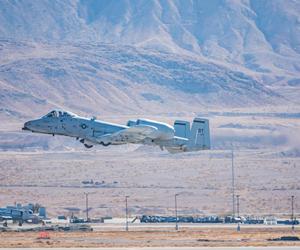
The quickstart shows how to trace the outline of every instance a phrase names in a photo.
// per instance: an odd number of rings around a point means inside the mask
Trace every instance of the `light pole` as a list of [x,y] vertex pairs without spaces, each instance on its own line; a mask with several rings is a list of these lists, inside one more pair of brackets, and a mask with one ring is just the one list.
[[125,200],[126,212],[126,225],[125,230],[128,231],[128,200],[129,196],[125,196]]
[[231,166],[232,174],[231,172],[232,176],[232,215],[234,219],[235,217],[235,181],[234,166],[234,158],[233,149],[232,147],[231,154],[231,164],[232,162]]
[[89,221],[88,208],[89,210],[88,203],[88,197],[89,193],[83,193],[85,194],[86,202],[86,219],[87,223]]
[[175,219],[176,221],[175,230],[178,230],[178,220],[177,205],[177,198],[178,194],[175,194]]
[[240,195],[236,195],[237,203],[237,216],[239,220],[238,223],[237,230],[239,233],[240,229],[240,221],[241,223],[240,217],[239,204],[240,206],[239,199]]
[[292,195],[291,198],[291,207],[292,211],[291,215],[292,225],[292,230],[294,230],[294,226],[295,222],[294,217],[294,195]]
[[238,219],[240,216],[240,200],[239,199],[240,195],[236,195],[237,203],[237,213]]

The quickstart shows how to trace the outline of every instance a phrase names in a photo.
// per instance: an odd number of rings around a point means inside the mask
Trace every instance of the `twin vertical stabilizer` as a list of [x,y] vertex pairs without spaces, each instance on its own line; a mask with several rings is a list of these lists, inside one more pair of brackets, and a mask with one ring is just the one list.
[[186,138],[189,138],[190,134],[190,122],[186,121],[177,120],[174,122],[175,136]]
[[192,128],[191,126],[191,131],[189,139],[189,143],[188,147],[198,149],[210,149],[210,139],[209,124],[209,120],[207,119],[199,118],[195,118],[193,121]]
[[186,146],[186,151],[202,150],[209,149],[210,149],[210,140],[209,121],[208,119],[200,118],[195,118],[193,121],[191,128],[190,126],[190,122],[186,121],[177,120],[174,122],[175,136],[185,138],[189,139],[188,140],[188,142]]

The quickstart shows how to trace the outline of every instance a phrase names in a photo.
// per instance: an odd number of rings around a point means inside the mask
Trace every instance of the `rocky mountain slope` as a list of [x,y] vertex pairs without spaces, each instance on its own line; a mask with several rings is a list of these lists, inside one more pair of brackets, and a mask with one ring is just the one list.
[[[105,118],[117,117],[122,121],[130,117],[163,118],[167,121],[180,117],[187,118],[214,112],[247,112],[247,120],[254,113],[264,113],[267,117],[270,112],[281,112],[291,114],[294,120],[290,124],[297,124],[299,108],[300,78],[300,36],[299,1],[287,0],[240,0],[232,1],[218,0],[204,1],[182,0],[147,1],[139,0],[102,1],[92,0],[58,0],[24,1],[0,0],[0,117],[3,122],[0,126],[4,131],[19,129],[23,121],[39,116],[54,108],[64,108],[83,115],[95,115]],[[270,128],[268,136],[273,136],[274,127],[280,130],[285,122],[276,124],[254,124]],[[242,123],[233,129],[239,132],[249,125]],[[219,122],[217,126],[232,124],[232,120],[225,123]]]
[[[4,54],[0,68],[0,82],[1,90],[0,103],[3,111],[8,111],[15,115],[32,116],[37,110],[46,111],[51,107],[66,108],[87,113],[106,114],[112,113],[141,114],[149,112],[156,114],[171,112],[184,112],[187,108],[189,112],[203,111],[210,107],[214,107],[224,105],[229,107],[234,106],[244,107],[261,104],[270,105],[276,101],[283,103],[287,101],[284,97],[262,84],[255,75],[250,75],[241,69],[231,69],[225,66],[187,56],[154,51],[147,49],[138,49],[130,47],[121,47],[110,45],[91,45],[81,44],[45,45],[30,43],[19,43],[2,40],[2,50]],[[171,108],[176,106],[176,110]]]
[[217,0],[206,1],[188,0],[172,0],[158,1],[130,0],[113,1],[105,0],[99,1],[95,0],[35,1],[21,1],[1,0],[0,15],[0,37],[6,38],[41,41],[72,41],[99,42],[155,48],[183,53],[187,51],[210,58],[233,63],[241,64],[248,68],[261,72],[266,72],[278,70],[282,72],[299,70],[299,66],[294,63],[299,62],[300,42],[299,30],[300,26],[299,14],[300,10],[299,0],[285,0],[239,0],[235,1]]
[[[29,110],[56,105],[90,112],[102,107],[109,112],[129,110],[152,109],[158,106],[168,110],[175,102],[184,109],[194,102],[210,107],[210,105],[241,106],[266,103],[280,104],[288,99],[297,101],[294,95],[295,91],[299,91],[300,46],[299,19],[300,5],[298,1],[267,0],[237,1],[155,1],[128,0],[114,1],[98,1],[92,0],[70,1],[19,1],[1,0],[0,11],[1,65],[0,78],[1,94],[1,111],[16,112],[22,106],[35,103]],[[82,100],[78,103],[79,95]]]

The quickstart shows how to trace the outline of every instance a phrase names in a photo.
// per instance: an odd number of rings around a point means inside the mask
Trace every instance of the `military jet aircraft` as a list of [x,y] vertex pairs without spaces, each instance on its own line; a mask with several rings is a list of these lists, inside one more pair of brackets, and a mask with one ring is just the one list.
[[26,221],[32,220],[39,217],[36,215],[34,215],[32,210],[24,208],[20,208],[13,206],[9,206],[5,208],[0,208],[0,221],[4,221],[4,226],[7,226],[7,221],[10,220],[16,221],[19,222],[19,226],[22,226],[23,222]]
[[36,120],[32,120],[25,123],[23,129],[38,133],[69,136],[74,137],[82,143],[86,148],[90,148],[98,144],[105,146],[131,143],[158,146],[163,150],[164,148],[173,153],[196,151],[210,149],[209,120],[201,118],[195,118],[190,127],[190,122],[178,120],[174,121],[174,126],[161,122],[145,119],[129,120],[126,125],[122,125],[101,121],[94,118],[84,118],[70,112],[59,110],[54,110],[46,115]]

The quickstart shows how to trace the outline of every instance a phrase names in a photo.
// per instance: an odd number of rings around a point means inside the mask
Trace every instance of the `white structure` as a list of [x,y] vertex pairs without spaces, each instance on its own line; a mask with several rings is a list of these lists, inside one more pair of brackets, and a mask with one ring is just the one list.
[[[104,223],[111,224],[125,224],[126,222],[126,218],[112,218],[110,219],[104,219]],[[135,218],[137,217],[129,217],[128,220],[129,223],[140,223],[140,220],[138,219]]]
[[268,216],[270,217],[266,217],[264,220],[264,224],[267,225],[277,225],[277,218],[272,216]]

